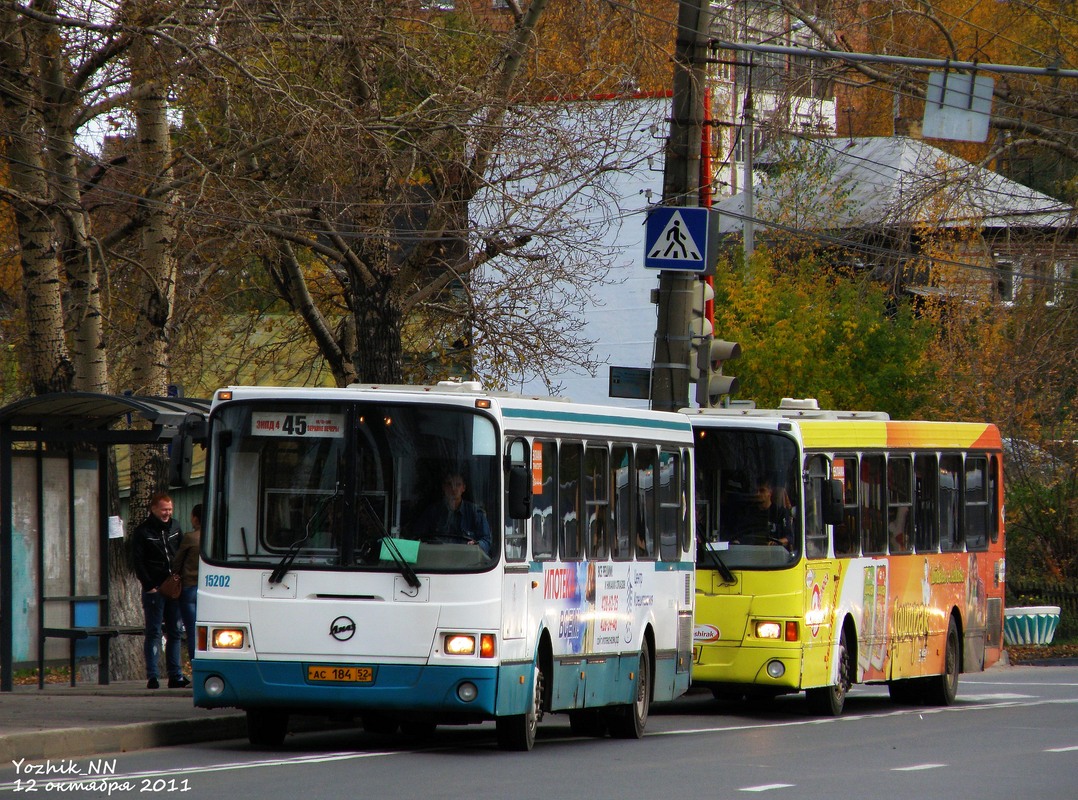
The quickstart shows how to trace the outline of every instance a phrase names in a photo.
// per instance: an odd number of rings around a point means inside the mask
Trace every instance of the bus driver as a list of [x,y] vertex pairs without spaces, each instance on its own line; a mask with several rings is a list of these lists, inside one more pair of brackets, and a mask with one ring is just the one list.
[[443,498],[429,507],[419,518],[416,531],[422,541],[449,543],[464,543],[478,545],[486,555],[490,555],[492,536],[488,521],[482,509],[474,503],[464,499],[467,486],[460,472],[453,471],[446,474],[442,484]]
[[786,547],[790,547],[792,527],[792,521],[786,491],[780,487],[776,492],[770,479],[764,477],[759,483],[751,502],[740,507],[731,541],[740,544],[781,544]]

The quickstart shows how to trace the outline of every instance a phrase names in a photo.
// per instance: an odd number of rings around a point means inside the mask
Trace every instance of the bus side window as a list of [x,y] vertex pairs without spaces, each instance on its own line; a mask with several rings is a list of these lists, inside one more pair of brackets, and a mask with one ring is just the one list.
[[634,459],[632,447],[627,445],[616,445],[613,449],[611,463],[611,486],[613,491],[611,537],[610,544],[612,557],[621,560],[632,560],[633,508]]
[[888,495],[888,515],[887,519],[890,553],[910,553],[913,547],[913,538],[911,534],[913,520],[911,511],[913,503],[912,480],[912,463],[909,456],[892,456],[888,461],[887,489]]
[[840,456],[834,459],[832,474],[835,479],[842,481],[842,502],[843,524],[834,526],[834,554],[848,556],[859,555],[861,551],[860,530],[860,507],[857,501],[857,456]]
[[691,504],[689,497],[690,490],[694,488],[693,482],[692,455],[682,448],[680,461],[681,469],[681,497],[682,507],[679,517],[679,528],[682,539],[682,550],[689,553],[694,547],[695,525],[690,523],[695,510],[691,506],[697,502],[694,497]]
[[939,479],[939,509],[940,545],[943,552],[960,550],[962,546],[962,535],[960,514],[961,506],[962,476],[962,457],[958,455],[945,455],[940,458]]
[[936,552],[939,548],[939,538],[938,487],[939,473],[936,454],[916,455],[914,464],[916,492],[915,497],[914,524],[915,545],[917,552]]
[[828,543],[827,530],[824,520],[823,505],[825,501],[825,492],[830,471],[827,459],[819,454],[808,458],[806,465],[805,502],[805,522],[806,554],[808,558],[826,558],[828,554]]
[[555,514],[557,495],[557,447],[555,442],[542,442],[536,441],[533,445],[533,482],[537,479],[541,483],[533,488],[532,515],[532,557],[537,560],[548,560],[555,557]]
[[964,467],[965,471],[964,494],[963,493],[964,506],[965,539],[967,550],[979,550],[987,548],[989,523],[989,504],[986,479],[988,463],[986,456],[966,456]]
[[608,554],[608,532],[610,528],[610,506],[608,458],[608,452],[605,448],[588,447],[586,451],[584,471],[584,500],[587,517],[587,538],[586,543],[589,559],[605,559]]
[[844,523],[834,526],[834,545],[835,555],[849,557],[860,554],[859,524],[858,479],[858,458],[854,455],[845,455],[834,458],[833,477],[843,481],[843,493]]
[[637,526],[635,540],[635,554],[638,559],[647,560],[655,558],[657,552],[656,543],[658,484],[660,480],[658,452],[652,447],[639,447],[636,454],[636,464],[638,512],[636,516]]
[[999,466],[1000,462],[998,456],[994,455],[990,458],[988,476],[988,486],[987,499],[989,506],[989,528],[990,538],[993,543],[998,542],[1000,530],[999,507]]
[[682,513],[683,505],[681,480],[682,474],[680,453],[664,451],[660,453],[660,477],[657,497],[658,505],[658,520],[659,554],[663,561],[680,561],[682,525],[684,518]]
[[527,515],[531,499],[531,488],[526,457],[528,450],[528,444],[526,440],[519,438],[508,442],[506,448],[506,460],[509,465],[505,482],[504,511],[504,543],[506,561],[523,561],[527,554],[527,519],[520,518],[521,514]]
[[884,455],[868,455],[861,458],[861,530],[863,554],[884,554],[887,550],[887,534],[885,518],[886,511],[885,460]]
[[580,477],[582,454],[581,444],[562,442],[559,455],[559,496],[558,500],[559,512],[558,518],[561,543],[560,548],[562,560],[580,560],[584,554],[582,542],[582,526],[580,522]]

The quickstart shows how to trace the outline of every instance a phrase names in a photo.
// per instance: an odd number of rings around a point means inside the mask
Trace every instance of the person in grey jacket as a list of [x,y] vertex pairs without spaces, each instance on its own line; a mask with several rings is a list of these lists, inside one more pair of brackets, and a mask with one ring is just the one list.
[[148,689],[159,689],[158,668],[163,624],[166,636],[165,653],[169,688],[187,688],[191,682],[183,675],[180,656],[181,652],[180,606],[178,601],[164,597],[157,589],[172,573],[172,563],[182,535],[181,527],[173,518],[173,501],[166,492],[158,492],[150,498],[150,514],[132,533],[132,551],[135,573],[142,586],[142,604],[145,618],[144,651]]

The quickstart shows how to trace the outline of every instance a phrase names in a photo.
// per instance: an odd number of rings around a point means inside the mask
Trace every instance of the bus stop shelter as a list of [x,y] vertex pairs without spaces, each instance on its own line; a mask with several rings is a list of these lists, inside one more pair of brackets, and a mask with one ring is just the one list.
[[111,638],[122,633],[138,633],[142,627],[123,629],[110,623],[108,537],[123,534],[118,519],[110,519],[110,448],[117,445],[170,444],[175,454],[189,453],[190,434],[204,425],[210,401],[172,397],[158,398],[74,392],[39,395],[0,408],[0,692],[12,691],[15,668],[37,664],[41,686],[45,661],[68,655],[74,683],[76,658],[98,655],[100,683],[108,683],[108,645]]

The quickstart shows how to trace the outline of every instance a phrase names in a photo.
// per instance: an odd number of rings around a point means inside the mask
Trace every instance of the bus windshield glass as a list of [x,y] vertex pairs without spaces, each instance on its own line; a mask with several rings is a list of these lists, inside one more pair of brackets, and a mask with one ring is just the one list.
[[498,513],[500,468],[493,420],[472,410],[423,404],[337,403],[314,400],[301,402],[233,402],[218,407],[211,416],[207,522],[202,548],[209,562],[274,570],[273,583],[288,569],[373,570],[454,572],[489,568],[499,553],[499,525],[487,515]]
[[702,568],[761,569],[785,567],[799,561],[802,545],[802,525],[800,509],[800,470],[795,440],[778,432],[748,430],[699,428],[696,432],[696,488],[698,543],[697,565]]

